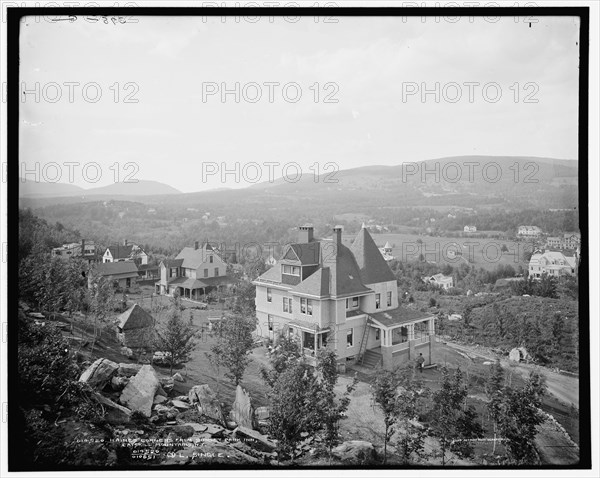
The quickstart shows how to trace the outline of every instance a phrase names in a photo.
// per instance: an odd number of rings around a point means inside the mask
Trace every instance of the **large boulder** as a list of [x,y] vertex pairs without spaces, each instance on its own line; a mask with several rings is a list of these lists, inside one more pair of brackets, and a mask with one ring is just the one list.
[[365,465],[369,464],[374,460],[376,456],[374,447],[372,443],[365,441],[356,440],[352,441],[343,442],[343,443],[332,450],[333,455],[345,463],[356,465]]
[[158,378],[154,369],[149,365],[143,365],[140,370],[130,381],[123,391],[120,398],[120,402],[126,405],[134,411],[140,411],[145,417],[150,417],[154,398],[157,390],[160,385]]
[[101,357],[88,367],[81,375],[79,381],[87,383],[91,386],[100,389],[107,385],[110,382],[112,377],[119,368],[118,364],[109,360]]
[[518,348],[514,348],[510,351],[509,356],[509,360],[511,361],[520,362],[521,358],[521,353]]
[[107,422],[111,424],[116,425],[129,422],[131,415],[131,410],[116,403],[105,397],[99,393],[94,392],[92,396],[94,399],[104,407],[106,413],[104,417]]
[[214,391],[206,384],[202,385],[196,385],[189,390],[188,397],[191,404],[199,403],[201,409],[201,413],[206,416],[212,418],[221,424],[225,424],[225,418],[219,401]]
[[243,426],[238,426],[233,433],[236,438],[241,438],[245,440],[250,439],[253,443],[253,444],[266,451],[271,452],[275,449],[277,445],[273,442],[268,439],[267,436],[263,435],[257,431],[251,429]]
[[118,374],[122,376],[129,377],[136,375],[140,370],[142,366],[142,365],[138,364],[124,363],[120,363],[118,369]]
[[236,390],[236,397],[232,409],[232,415],[233,421],[242,426],[252,429],[254,428],[254,410],[251,401],[250,395],[238,383]]

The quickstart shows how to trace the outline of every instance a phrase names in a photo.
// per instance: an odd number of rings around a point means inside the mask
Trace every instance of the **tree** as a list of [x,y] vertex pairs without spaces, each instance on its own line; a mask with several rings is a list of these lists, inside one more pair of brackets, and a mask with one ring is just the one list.
[[320,429],[320,411],[318,407],[318,391],[319,385],[316,378],[314,368],[300,360],[284,370],[277,378],[269,394],[270,402],[270,416],[269,433],[277,442],[278,460],[285,456],[294,459],[294,451],[298,442],[302,439],[303,432],[313,435]]
[[192,327],[182,318],[179,310],[172,308],[168,311],[166,322],[157,327],[156,332],[155,345],[156,349],[166,353],[169,358],[170,364],[170,374],[172,374],[174,365],[186,360],[197,344],[194,339],[197,331]]
[[345,392],[341,397],[337,397],[335,389],[339,376],[336,351],[326,348],[320,350],[317,355],[317,370],[320,375],[320,383],[321,387],[318,393],[318,409],[321,413],[321,422],[323,425],[325,442],[330,458],[333,445],[337,442],[339,434],[339,421],[344,418],[350,402],[350,395],[354,390],[358,381],[356,376],[351,384],[347,386]]
[[516,464],[533,464],[536,460],[536,454],[534,440],[537,433],[536,427],[544,422],[545,418],[540,409],[541,405],[541,399],[545,392],[545,386],[541,376],[535,372],[532,372],[525,386],[520,389],[505,388],[505,396],[500,410],[499,421],[499,428],[506,441],[505,445],[512,461]]
[[493,449],[493,453],[495,452],[498,427],[498,423],[500,419],[503,400],[504,402],[504,372],[500,363],[500,361],[496,361],[494,365],[491,367],[486,381],[485,388],[486,394],[489,400],[487,407],[490,418],[493,423],[494,438]]
[[254,330],[254,323],[242,316],[236,314],[224,318],[215,325],[212,335],[216,338],[216,343],[210,348],[211,352],[207,354],[212,363],[218,367],[223,366],[228,370],[225,374],[236,386],[240,383],[246,368],[250,360],[249,355],[253,347],[253,342],[252,333]]
[[447,368],[443,367],[441,389],[434,392],[433,397],[432,422],[431,427],[433,433],[440,441],[441,449],[442,465],[446,465],[446,453],[449,449],[463,456],[469,456],[472,452],[472,447],[467,440],[483,436],[483,431],[476,420],[476,416],[473,406],[467,406],[468,391],[463,382],[463,374],[458,368],[451,377]]
[[403,464],[408,464],[410,457],[413,453],[420,455],[423,449],[425,434],[423,430],[415,424],[422,406],[422,399],[429,395],[429,390],[423,386],[423,381],[417,378],[415,367],[408,367],[399,371],[399,384],[397,396],[398,405],[397,408],[398,424],[397,431],[397,449]]
[[271,349],[269,358],[270,364],[270,369],[261,366],[261,374],[266,384],[272,389],[276,381],[281,373],[298,362],[302,356],[299,344],[293,335],[286,337],[280,337],[278,344]]
[[103,325],[105,325],[107,317],[114,311],[115,303],[114,289],[110,281],[106,278],[99,275],[91,277],[90,286],[88,290],[88,304],[89,310],[93,319],[93,329],[94,333],[90,353],[92,356],[97,338],[101,333]]
[[385,429],[384,436],[384,465],[387,461],[387,446],[391,438],[395,432],[395,425],[398,419],[399,405],[397,395],[397,388],[399,384],[398,376],[393,372],[388,370],[384,370],[378,373],[371,385],[373,398],[376,403],[383,413],[384,417],[384,425]]

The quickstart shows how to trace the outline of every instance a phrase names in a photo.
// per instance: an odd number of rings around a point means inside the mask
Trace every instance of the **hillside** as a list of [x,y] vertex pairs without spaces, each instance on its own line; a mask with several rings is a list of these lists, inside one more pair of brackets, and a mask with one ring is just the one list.
[[78,199],[85,197],[92,197],[105,196],[109,198],[116,196],[159,196],[172,194],[182,194],[180,191],[166,184],[156,181],[141,180],[129,183],[125,182],[116,183],[105,186],[86,189],[80,187],[72,184],[31,181],[21,178],[19,185],[19,196],[31,198],[68,197],[75,197]]

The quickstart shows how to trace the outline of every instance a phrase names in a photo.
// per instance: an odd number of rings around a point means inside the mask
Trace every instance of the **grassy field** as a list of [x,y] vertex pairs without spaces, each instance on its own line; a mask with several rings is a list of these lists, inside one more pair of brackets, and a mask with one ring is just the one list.
[[[530,250],[530,246],[524,242],[511,241],[478,237],[436,237],[411,234],[384,233],[372,235],[375,242],[379,247],[383,247],[387,241],[392,247],[392,253],[398,260],[405,261],[417,260],[420,254],[424,255],[425,260],[443,265],[448,264],[456,266],[472,258],[472,265],[489,270],[496,268],[500,264],[513,266],[516,270],[520,264],[525,268],[529,265],[521,259],[525,250]],[[450,251],[462,251],[462,257],[450,258]],[[343,236],[344,243],[349,245],[355,236]],[[501,252],[503,244],[509,252]]]

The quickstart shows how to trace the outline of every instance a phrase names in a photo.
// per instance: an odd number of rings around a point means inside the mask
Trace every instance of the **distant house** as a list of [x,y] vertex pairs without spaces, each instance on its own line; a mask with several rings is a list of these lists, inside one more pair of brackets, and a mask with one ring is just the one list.
[[64,244],[61,247],[53,248],[51,252],[51,257],[58,257],[62,259],[77,258],[83,259],[90,263],[96,262],[98,249],[97,245],[92,241],[87,241],[83,239],[79,244],[79,242]]
[[197,240],[193,247],[186,247],[173,259],[164,260],[160,264],[160,279],[155,285],[157,294],[172,295],[177,292],[181,297],[193,300],[199,300],[214,289],[229,285],[234,281],[227,274],[227,264],[209,243],[204,243],[200,248]]
[[557,277],[565,275],[575,275],[577,271],[577,254],[565,251],[556,251],[546,250],[543,252],[539,251],[535,251],[530,260],[529,265],[529,277],[536,278],[540,278],[544,273],[550,276]]
[[463,230],[467,233],[473,233],[477,231],[477,230],[476,226],[472,225],[466,225]]
[[546,243],[546,247],[553,249],[564,249],[575,250],[579,249],[581,242],[581,233],[566,233],[562,236],[548,237]]
[[384,246],[380,248],[379,249],[384,259],[388,262],[395,259],[395,258],[392,253],[392,246],[388,243],[390,242],[386,242]]
[[133,262],[128,261],[126,262],[110,262],[97,264],[96,269],[98,274],[112,281],[114,286],[119,288],[128,289],[136,285],[138,276],[138,270],[137,265]]
[[518,231],[518,235],[524,237],[538,237],[542,232],[542,231],[539,227],[535,226],[519,226]]
[[272,266],[276,265],[277,261],[271,253],[268,258],[265,260],[265,264],[268,266]]
[[153,317],[145,310],[137,304],[135,304],[116,318],[116,331],[117,339],[123,346],[134,349],[143,348],[151,348],[154,341],[155,335],[155,322]]
[[453,276],[446,276],[440,273],[432,276],[427,277],[423,279],[424,282],[436,285],[444,289],[449,289],[453,287]]
[[457,258],[462,257],[462,251],[458,250],[450,249],[447,252],[447,256],[449,259],[453,259]]
[[146,265],[148,262],[148,256],[144,250],[138,245],[134,243],[129,243],[126,239],[123,244],[117,244],[109,246],[105,251],[102,263],[108,263],[132,261],[137,263],[139,265]]

